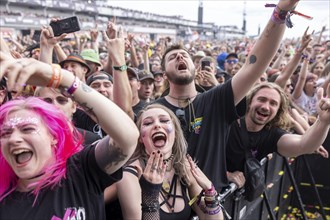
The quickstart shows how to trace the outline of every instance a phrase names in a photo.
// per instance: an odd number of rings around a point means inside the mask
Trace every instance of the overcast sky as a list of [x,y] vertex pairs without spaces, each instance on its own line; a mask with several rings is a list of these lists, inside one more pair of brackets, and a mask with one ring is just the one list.
[[[147,1],[135,0],[108,0],[112,6],[115,6],[143,11],[164,15],[181,15],[183,18],[197,21],[199,0],[184,0],[186,1],[169,0],[165,1],[161,0],[151,0]],[[308,20],[302,17],[295,15],[291,17],[294,24],[293,28],[286,31],[285,37],[297,37],[302,35],[307,27],[308,25],[310,27],[310,31],[314,30],[317,31],[321,30],[322,26],[326,26],[329,30],[330,22],[330,0],[301,0],[297,6],[296,10],[300,12],[314,17],[314,20]],[[204,0],[203,5],[204,11],[203,22],[212,22],[218,25],[235,25],[242,29],[243,17],[244,1],[240,0]],[[265,3],[276,3],[279,1],[267,0],[247,0],[246,5],[247,35],[256,35],[258,31],[259,24],[261,28],[261,31],[269,19],[273,9],[264,7]],[[328,36],[330,35],[328,30]]]

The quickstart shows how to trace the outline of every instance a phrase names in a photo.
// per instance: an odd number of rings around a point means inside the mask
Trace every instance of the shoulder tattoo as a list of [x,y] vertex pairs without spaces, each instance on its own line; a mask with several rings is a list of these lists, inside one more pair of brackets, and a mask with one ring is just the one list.
[[120,148],[114,143],[111,144],[107,143],[108,145],[105,147],[104,152],[104,157],[100,158],[99,162],[107,174],[112,174],[110,173],[112,169],[110,169],[114,166],[119,165],[117,164],[127,159],[128,155],[124,154],[121,148]]

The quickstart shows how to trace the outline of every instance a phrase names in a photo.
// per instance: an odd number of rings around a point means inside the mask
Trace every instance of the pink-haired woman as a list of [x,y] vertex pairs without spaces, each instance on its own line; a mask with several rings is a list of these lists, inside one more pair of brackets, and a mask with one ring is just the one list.
[[0,79],[5,75],[8,80],[8,89],[20,90],[22,85],[27,84],[60,88],[65,95],[72,97],[94,117],[108,135],[94,146],[81,149],[81,137],[71,130],[67,118],[60,110],[50,104],[33,97],[9,101],[0,107],[0,151],[0,219],[105,219],[103,192],[106,187],[122,178],[122,166],[134,152],[138,137],[138,131],[133,121],[116,105],[99,93],[89,87],[72,74],[56,65],[51,66],[33,59],[11,59],[0,51]]

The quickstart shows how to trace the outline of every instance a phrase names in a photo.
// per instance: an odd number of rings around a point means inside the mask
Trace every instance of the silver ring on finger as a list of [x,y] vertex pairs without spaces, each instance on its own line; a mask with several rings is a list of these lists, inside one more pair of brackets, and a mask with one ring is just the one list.
[[157,170],[157,168],[156,164],[153,164],[151,168],[151,172],[153,172],[153,171]]

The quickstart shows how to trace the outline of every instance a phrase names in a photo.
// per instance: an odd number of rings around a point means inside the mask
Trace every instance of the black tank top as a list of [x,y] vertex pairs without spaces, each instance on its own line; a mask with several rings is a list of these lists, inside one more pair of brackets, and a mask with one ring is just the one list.
[[[159,210],[161,220],[189,220],[192,213],[192,210],[189,204],[186,187],[182,182],[180,182],[182,193],[182,195],[176,195],[177,176],[178,175],[174,174],[170,187],[169,193],[167,193],[162,187],[161,194],[161,195],[164,200],[160,205],[160,212]],[[184,207],[182,211],[178,212],[174,212],[174,208],[177,197],[184,200]],[[169,208],[173,210],[173,211],[169,213],[162,210],[161,207],[166,204]],[[168,198],[170,198],[172,196],[173,200],[172,204],[169,203]]]

